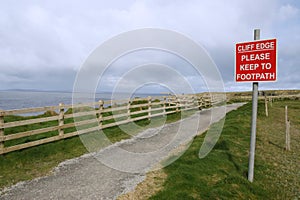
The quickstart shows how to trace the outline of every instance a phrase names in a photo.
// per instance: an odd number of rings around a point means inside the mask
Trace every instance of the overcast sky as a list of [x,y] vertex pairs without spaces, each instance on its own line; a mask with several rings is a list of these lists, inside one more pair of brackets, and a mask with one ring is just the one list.
[[[253,30],[257,28],[261,29],[261,39],[278,38],[278,81],[274,83],[261,83],[258,89],[300,89],[299,73],[300,65],[300,0],[253,0],[249,1],[235,0],[166,0],[162,1],[156,0],[81,1],[71,0],[67,1],[55,0],[48,1],[20,0],[10,0],[8,1],[0,1],[0,90],[13,89],[65,90],[72,91],[76,74],[85,60],[92,51],[103,42],[116,35],[130,30],[149,27],[174,30],[189,37],[206,48],[220,71],[225,84],[226,91],[251,90],[251,83],[234,83],[234,53],[235,43],[253,40]],[[149,57],[155,57],[155,62],[159,62],[159,57],[163,60],[172,59],[174,64],[184,62],[165,53],[160,54],[148,52],[147,62],[150,62]],[[107,78],[118,79],[118,73],[114,74],[112,69]],[[102,89],[108,91],[112,88],[103,82]],[[174,77],[159,76],[174,82]],[[129,58],[135,59],[133,54],[126,59],[130,65]],[[159,71],[154,71],[157,75],[161,75]]]

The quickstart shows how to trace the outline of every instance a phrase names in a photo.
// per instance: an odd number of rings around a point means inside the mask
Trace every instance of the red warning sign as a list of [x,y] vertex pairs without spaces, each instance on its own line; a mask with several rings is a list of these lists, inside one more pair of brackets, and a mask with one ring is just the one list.
[[235,74],[235,78],[236,82],[253,82],[272,81],[276,81],[277,77],[277,43],[276,39],[269,39],[267,40],[256,40],[258,41],[240,43],[236,44],[236,53]]

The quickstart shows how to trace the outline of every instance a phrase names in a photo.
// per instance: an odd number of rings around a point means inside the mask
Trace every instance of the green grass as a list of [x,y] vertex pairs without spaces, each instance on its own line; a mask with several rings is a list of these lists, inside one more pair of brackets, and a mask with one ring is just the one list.
[[[31,180],[31,179],[49,174],[54,167],[64,160],[80,156],[88,152],[79,137],[75,135],[75,137],[70,138],[33,147],[5,154],[0,156],[0,189],[14,184],[20,181]],[[147,128],[160,126],[165,122],[169,123],[177,121],[181,119],[181,117],[186,117],[192,114],[194,112],[183,112],[183,114],[179,113],[170,114],[166,117],[159,117],[151,118],[151,122],[147,119],[134,122],[133,123],[138,126],[130,126],[133,124],[122,125],[127,126],[127,130],[130,130],[130,136],[117,126],[104,129],[103,132],[109,138],[112,143],[127,139],[141,131]],[[57,122],[46,122],[32,125],[6,129],[4,134],[12,134],[12,133],[52,126],[57,124]],[[48,137],[51,135],[57,135],[57,131],[50,132],[23,138],[17,139],[13,141],[8,141],[4,144],[8,146],[36,140],[44,137]],[[39,116],[22,117],[20,116],[8,116],[4,118],[6,122],[49,116],[52,114],[46,113]],[[65,132],[75,131],[75,128],[71,128]],[[73,122],[72,118],[64,122],[69,123]]]
[[[269,166],[266,171],[265,176],[265,184],[269,186],[269,191],[273,193],[275,199],[300,199],[300,173],[299,169],[300,159],[300,117],[299,113],[300,109],[300,100],[285,100],[283,101],[276,101],[271,107],[269,103],[269,117],[265,117],[264,112],[261,112],[258,123],[258,129],[259,135],[257,143],[258,153],[259,157],[262,162],[266,162]],[[288,105],[288,116],[291,122],[291,151],[285,151],[285,105]]]
[[[259,103],[256,153],[254,182],[250,183],[247,179],[248,165],[248,155],[250,139],[251,103],[249,103],[235,111],[233,111],[227,114],[223,131],[221,136],[214,148],[205,158],[201,159],[198,158],[199,149],[204,139],[205,134],[196,137],[188,150],[176,161],[162,170],[166,171],[167,177],[162,190],[149,199],[287,199],[300,198],[299,173],[299,159],[300,155],[299,150],[299,137],[300,121],[299,117],[300,101],[279,101],[274,103],[269,109],[269,117],[265,117],[263,102]],[[284,149],[284,105],[289,105],[289,115],[293,125],[292,151],[287,153]],[[273,161],[277,163],[274,167]]]
[[54,166],[67,159],[79,156],[87,152],[80,140],[79,137],[74,137],[72,138],[63,140],[34,147],[18,151],[13,152],[0,156],[0,188],[14,184],[20,181],[28,180],[44,175],[48,174]]

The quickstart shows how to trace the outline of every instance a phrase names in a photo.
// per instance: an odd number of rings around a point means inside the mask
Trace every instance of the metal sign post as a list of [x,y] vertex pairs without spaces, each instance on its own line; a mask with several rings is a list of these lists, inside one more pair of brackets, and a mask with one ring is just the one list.
[[[258,98],[258,82],[253,82],[253,86],[252,103],[252,112],[251,127],[251,131],[250,150],[249,160],[248,173],[248,180],[251,182],[253,182],[254,172],[254,166],[255,152],[256,134],[256,126],[257,116]],[[254,32],[254,40],[259,40],[260,38],[260,29],[255,29]]]

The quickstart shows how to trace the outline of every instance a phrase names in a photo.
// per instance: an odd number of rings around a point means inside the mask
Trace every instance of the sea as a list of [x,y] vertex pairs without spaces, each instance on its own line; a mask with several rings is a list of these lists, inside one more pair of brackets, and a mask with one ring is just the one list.
[[[60,104],[58,103],[63,103],[67,105],[72,104],[72,96],[73,96],[72,92],[55,92],[33,91],[0,91],[0,110],[9,110],[27,108],[39,107],[50,106],[55,106]],[[95,98],[88,102],[103,100],[118,99],[124,99],[124,96],[129,96],[124,94],[114,94],[112,97],[111,93],[96,93]],[[141,98],[149,96],[161,96],[164,94],[148,94],[142,93],[144,94],[137,94],[131,95],[132,98],[137,97],[141,97]]]

